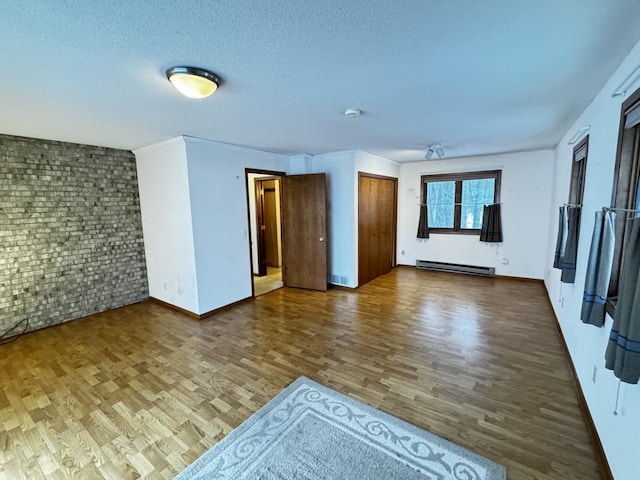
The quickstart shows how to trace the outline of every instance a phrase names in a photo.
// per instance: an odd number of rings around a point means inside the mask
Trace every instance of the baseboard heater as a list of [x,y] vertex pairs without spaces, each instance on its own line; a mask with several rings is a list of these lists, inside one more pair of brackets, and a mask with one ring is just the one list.
[[436,262],[424,260],[416,260],[416,266],[418,269],[434,271],[440,271],[476,275],[492,277],[495,277],[495,267],[474,266],[441,262]]

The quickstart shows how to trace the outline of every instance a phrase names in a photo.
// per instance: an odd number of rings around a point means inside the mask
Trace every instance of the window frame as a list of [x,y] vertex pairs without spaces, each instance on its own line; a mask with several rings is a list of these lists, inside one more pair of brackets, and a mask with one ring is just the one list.
[[[640,87],[622,103],[621,108],[615,167],[611,200],[611,208],[618,209],[635,209],[638,195],[638,184],[640,180],[640,125],[636,125],[630,129],[625,129],[627,112],[635,105],[640,103]],[[622,265],[622,260],[624,256],[626,219],[633,217],[633,212],[618,211],[616,217],[615,231],[616,235],[616,248],[614,252],[613,266],[610,279],[605,307],[606,311],[610,316],[614,317],[617,301],[619,277]],[[625,130],[630,132],[625,142]]]
[[428,205],[427,190],[428,183],[441,182],[455,182],[454,213],[454,224],[453,228],[441,228],[429,226],[430,233],[437,234],[452,234],[475,235],[480,235],[482,229],[465,229],[461,228],[462,197],[462,182],[470,180],[478,180],[490,178],[495,179],[493,203],[500,203],[501,178],[502,170],[489,170],[485,171],[480,171],[457,173],[433,174],[421,175],[421,202]]
[[[589,135],[586,135],[584,139],[579,142],[573,149],[572,162],[571,179],[569,197],[568,203],[574,205],[582,205],[584,193],[586,177],[587,165],[589,150]],[[576,160],[578,153],[585,147],[585,157],[581,160]]]

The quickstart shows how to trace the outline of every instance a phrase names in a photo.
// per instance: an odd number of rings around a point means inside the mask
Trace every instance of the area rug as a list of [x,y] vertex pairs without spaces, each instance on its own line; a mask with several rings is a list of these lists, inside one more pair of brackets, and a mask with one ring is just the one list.
[[355,479],[376,480],[391,479],[414,480],[504,480],[507,476],[505,467],[403,421],[320,385],[305,377],[301,377],[294,382],[176,477],[177,480],[231,479],[238,480],[340,480]]

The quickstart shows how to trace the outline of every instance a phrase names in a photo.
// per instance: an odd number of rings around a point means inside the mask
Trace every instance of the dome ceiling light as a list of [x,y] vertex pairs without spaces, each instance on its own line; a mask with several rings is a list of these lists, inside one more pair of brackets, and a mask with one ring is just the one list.
[[171,68],[166,71],[166,75],[168,79],[180,93],[191,98],[203,98],[208,96],[215,92],[219,85],[220,81],[218,77],[212,72],[200,68],[181,66],[177,66]]

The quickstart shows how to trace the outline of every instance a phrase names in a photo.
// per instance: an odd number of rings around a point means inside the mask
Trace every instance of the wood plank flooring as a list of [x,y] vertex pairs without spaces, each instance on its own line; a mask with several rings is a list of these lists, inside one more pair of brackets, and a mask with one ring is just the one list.
[[506,465],[509,480],[599,480],[599,468],[581,415],[571,377],[542,284],[505,279],[492,279],[422,271],[402,266],[356,290],[340,289],[318,292],[283,288],[233,307],[201,322],[147,301],[26,335],[0,350],[0,479],[97,479],[172,478],[301,374]]

